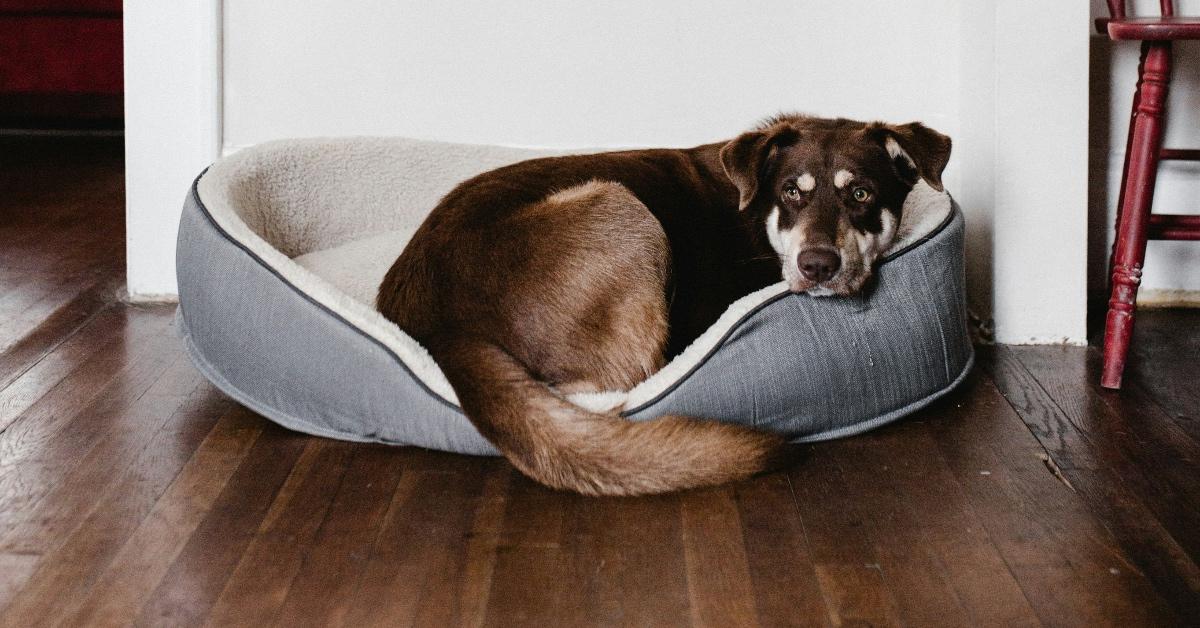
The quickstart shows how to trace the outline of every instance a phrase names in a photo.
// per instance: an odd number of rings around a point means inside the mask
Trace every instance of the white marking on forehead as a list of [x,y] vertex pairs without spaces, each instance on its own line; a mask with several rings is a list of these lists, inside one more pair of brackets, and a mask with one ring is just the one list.
[[811,174],[807,172],[798,177],[796,184],[799,189],[806,192],[811,191],[816,188],[816,182],[815,177]]
[[850,171],[842,169],[836,172],[834,176],[834,185],[838,188],[843,188],[855,177]]
[[911,167],[916,168],[915,163],[912,158],[908,155],[893,137],[887,137],[885,141],[885,148],[890,156],[894,159],[898,157],[903,157]]

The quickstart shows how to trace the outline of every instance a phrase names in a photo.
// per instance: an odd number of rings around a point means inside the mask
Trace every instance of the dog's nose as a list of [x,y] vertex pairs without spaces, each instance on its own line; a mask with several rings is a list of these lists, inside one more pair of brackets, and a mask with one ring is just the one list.
[[840,269],[840,257],[837,252],[827,249],[808,249],[799,253],[797,263],[802,274],[808,279],[819,283],[829,279]]

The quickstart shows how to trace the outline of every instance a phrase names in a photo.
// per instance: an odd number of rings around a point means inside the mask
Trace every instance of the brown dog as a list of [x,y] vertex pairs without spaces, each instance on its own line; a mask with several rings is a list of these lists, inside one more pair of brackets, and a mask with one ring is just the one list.
[[950,139],[916,123],[899,126],[787,115],[772,119],[729,142],[684,149],[640,150],[530,160],[490,171],[463,182],[440,201],[387,274],[378,292],[378,309],[426,347],[444,371],[472,423],[521,471],[543,484],[590,494],[644,494],[721,483],[774,468],[787,457],[784,438],[731,425],[673,416],[643,423],[587,411],[564,400],[563,393],[628,389],[648,377],[714,322],[731,302],[783,276],[792,290],[846,295],[862,289],[876,259],[894,240],[904,200],[919,176],[937,189],[950,152]]

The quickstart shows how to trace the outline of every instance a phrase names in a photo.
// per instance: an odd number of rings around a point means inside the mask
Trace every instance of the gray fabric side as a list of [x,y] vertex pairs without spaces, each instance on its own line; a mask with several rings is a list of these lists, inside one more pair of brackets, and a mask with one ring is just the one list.
[[961,211],[956,208],[951,223],[925,241],[879,267],[877,285],[870,292],[855,298],[818,298],[805,295],[786,295],[770,303],[737,326],[713,354],[677,386],[649,405],[634,409],[630,417],[641,421],[666,414],[683,414],[752,425],[808,441],[840,437],[874,428],[923,407],[949,390],[963,378],[974,360],[968,333],[964,291],[963,242],[964,227]]
[[[963,267],[963,219],[958,209],[947,227],[880,267],[877,286],[864,296],[848,299],[785,295],[747,316],[697,368],[657,399],[629,413],[633,420],[646,420],[667,414],[683,414],[757,426],[807,441],[846,436],[882,425],[923,407],[955,386],[970,368],[974,355],[966,327]],[[340,439],[412,445],[471,454],[496,454],[458,409],[424,387],[396,356],[371,337],[291,286],[213,224],[190,193],[181,218],[177,261],[180,295],[180,331],[198,368],[222,390],[251,409],[293,430]]]
[[197,368],[224,392],[253,410],[289,428],[306,433],[349,440],[416,445],[428,448],[474,454],[496,455],[496,450],[479,434],[460,411],[421,386],[387,350],[354,327],[307,298],[221,233],[198,208],[194,196],[189,193],[181,218],[177,252],[181,333]]

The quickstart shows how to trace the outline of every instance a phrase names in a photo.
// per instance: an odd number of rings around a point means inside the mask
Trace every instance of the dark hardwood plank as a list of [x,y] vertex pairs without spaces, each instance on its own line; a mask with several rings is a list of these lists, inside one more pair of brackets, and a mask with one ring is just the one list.
[[[404,474],[402,465],[396,464],[399,453],[394,449],[381,446],[359,446],[354,449],[353,455],[337,492],[290,585],[286,597],[277,611],[275,626],[312,626],[345,625],[357,585],[370,557],[382,524],[402,479],[410,479],[416,474]],[[403,492],[412,488],[410,482]]]
[[809,548],[804,514],[798,510],[788,474],[778,473],[745,483],[735,489],[742,526],[743,543],[753,588],[759,623],[764,626],[799,626],[828,625],[829,613],[813,568],[813,559]]
[[1034,626],[1040,623],[1014,576],[974,511],[957,478],[946,465],[923,421],[908,421],[837,446],[835,462],[841,470],[853,498],[852,504],[879,553],[879,568],[887,577],[903,624],[927,626],[966,626],[983,625]]
[[865,529],[865,523],[851,504],[854,498],[836,461],[836,448],[842,445],[835,442],[810,446],[808,457],[789,473],[799,511],[804,518],[812,564],[828,613],[828,622],[834,626],[851,625],[899,625],[899,608],[893,592],[882,570],[878,553]]
[[275,495],[283,485],[310,439],[272,424],[267,424],[204,518],[195,529],[147,600],[135,623],[143,625],[197,625],[206,617],[267,513]]
[[928,423],[943,456],[964,487],[972,505],[1039,618],[1046,624],[1104,626],[1158,626],[1179,624],[1179,620],[1140,571],[1132,568],[1130,558],[1077,494],[1049,470],[1044,461],[1045,452],[1028,430],[1012,428],[1023,424],[990,379],[977,372],[970,376],[951,404],[939,404],[940,416]]
[[563,623],[570,625],[649,626],[681,626],[690,624],[688,578],[680,508],[687,495],[668,495],[639,498],[612,498],[580,500],[566,523],[563,551],[568,562],[573,584],[561,592],[558,602]]
[[689,492],[681,496],[683,547],[692,624],[699,626],[749,626],[758,624],[755,600],[741,530],[741,523],[731,486]]
[[179,355],[176,350],[177,342],[168,332],[170,317],[160,312],[155,319],[134,325],[107,351],[94,356],[80,367],[79,376],[66,379],[37,401],[0,433],[0,533],[9,528],[14,520],[31,508],[53,487],[53,483],[39,482],[37,478],[60,477],[69,472],[112,426],[111,422],[152,386]]
[[[1093,435],[1093,439],[1107,450],[1114,447],[1146,471],[1145,475],[1160,481],[1164,489],[1174,492],[1183,511],[1200,512],[1200,483],[1196,482],[1200,467],[1200,443],[1192,439],[1135,384],[1118,394],[1101,389],[1098,384],[1100,351],[1092,348],[1052,347],[1016,347],[1005,350],[1014,354],[1024,367],[1036,376],[1040,385],[1054,400],[1059,409]],[[1193,548],[1193,555],[1200,555],[1200,524],[1185,543]],[[1169,458],[1175,463],[1164,466],[1159,462]]]
[[[24,439],[47,437],[71,422],[81,410],[106,399],[114,402],[139,393],[138,386],[152,384],[160,370],[179,354],[173,350],[178,343],[166,333],[171,323],[170,313],[164,309],[149,310],[122,307],[116,327],[99,330],[107,334],[98,347],[71,345],[74,351],[63,357],[59,371],[52,362],[46,369],[27,373],[0,393],[0,406],[4,412],[0,426],[0,450],[6,454],[0,462],[14,462],[21,453]],[[86,358],[71,364],[72,357],[81,354]],[[76,412],[60,412],[60,408],[72,409]]]
[[[123,198],[119,195],[105,197],[102,193],[84,197],[57,199],[36,202],[26,207],[16,206],[12,211],[29,215],[36,223],[10,225],[10,230],[17,230],[16,236],[7,239],[5,246],[0,249],[0,265],[19,271],[16,282],[10,282],[10,289],[3,294],[4,310],[11,310],[23,303],[27,305],[47,286],[56,281],[69,280],[97,270],[118,274],[124,263],[124,237],[122,219],[113,215],[123,210]],[[45,202],[55,203],[56,207],[48,208]],[[105,220],[106,215],[116,218]]]
[[121,226],[108,223],[95,223],[86,208],[79,207],[79,221],[62,225],[56,230],[16,244],[10,243],[0,249],[0,263],[18,272],[12,280],[6,281],[6,287],[0,294],[0,349],[7,348],[15,338],[95,283],[122,279],[124,236]]
[[[113,214],[124,202],[120,196],[109,198],[89,196],[35,202],[25,207],[12,207],[12,213],[29,215],[36,223],[22,221],[9,225],[7,231],[16,231],[0,250],[0,262],[7,268],[19,271],[0,301],[6,309],[12,309],[23,303],[27,305],[41,286],[73,277],[91,270],[117,270],[123,263],[123,223],[119,220],[103,220],[106,214]],[[56,207],[47,207],[46,202],[54,203]]]
[[438,594],[453,587],[460,577],[465,557],[465,539],[472,529],[474,514],[482,494],[484,461],[466,457],[441,455],[454,471],[409,470],[413,478],[411,484],[402,483],[393,500],[389,516],[381,529],[370,558],[363,573],[346,621],[350,625],[453,625],[459,615],[456,596]]
[[[130,311],[123,307],[113,307],[103,311],[49,353],[27,368],[13,360],[5,363],[13,364],[13,368],[9,373],[10,380],[0,391],[0,433],[24,412],[72,373],[82,372],[82,368],[94,355],[111,350],[130,324]],[[8,354],[0,354],[1,359]]]
[[1142,308],[1138,310],[1125,376],[1129,382],[1147,393],[1193,440],[1200,442],[1200,387],[1196,384],[1200,371],[1200,309],[1158,309]]
[[[37,615],[49,623],[59,623],[83,600],[126,542],[155,506],[199,447],[219,417],[229,411],[233,404],[206,385],[200,385],[138,450],[130,453],[128,466],[105,469],[103,459],[83,466],[93,476],[86,481],[64,482],[41,502],[44,506],[34,511],[10,537],[10,542],[20,544],[30,556],[40,556],[35,572],[32,565],[23,572],[29,575],[19,595],[6,610],[13,617]],[[3,578],[19,578],[21,571],[8,571]]]
[[1067,474],[1071,482],[1088,501],[1090,507],[1102,518],[1130,559],[1132,569],[1145,575],[1181,618],[1192,620],[1200,617],[1200,571],[1195,558],[1186,551],[1145,505],[1141,496],[1125,482],[1109,471],[1076,470]]
[[103,572],[96,579],[76,608],[70,610],[66,625],[120,625],[130,623],[151,596],[199,526],[216,506],[235,473],[242,469],[265,426],[262,420],[242,408],[236,408],[222,416],[158,499],[149,513],[129,536]]
[[[47,137],[1,136],[0,141],[0,189],[4,190],[0,215],[0,315],[0,352],[8,353],[0,363],[0,390],[12,379],[13,364],[25,364],[61,339],[55,334],[68,331],[72,320],[86,319],[94,299],[109,300],[108,289],[123,285],[124,255],[124,203],[123,142],[121,138]],[[24,342],[21,353],[10,353],[17,342]]]
[[0,606],[0,626],[20,626],[32,623],[32,619],[24,615],[6,612],[3,607],[21,592],[27,581],[28,577],[36,568],[41,557],[35,554],[21,554],[5,552],[0,552],[0,573],[7,574],[0,578],[0,600],[4,600]]
[[1042,446],[1061,469],[1095,469],[1104,466],[1103,454],[1099,454],[1087,436],[1088,426],[1094,420],[1089,414],[1081,418],[1085,425],[1074,423],[1081,417],[1072,417],[1061,412],[1053,398],[1047,395],[1035,376],[1031,373],[1004,347],[980,348],[978,353],[980,366],[987,372],[1010,405],[1016,410]]
[[567,525],[571,512],[584,499],[538,486],[522,476],[515,475],[510,486],[502,532],[497,550],[484,625],[500,628],[523,625],[563,625],[558,619],[571,611],[560,607],[567,589],[574,585],[569,557],[565,552]]
[[[1103,463],[1089,468],[1107,469],[1112,477],[1127,482],[1163,522],[1179,522],[1180,541],[1190,548],[1193,557],[1200,553],[1200,531],[1191,523],[1200,524],[1200,486],[1194,481],[1200,471],[1200,447],[1134,383],[1119,393],[1112,393],[1098,387],[1099,352],[1095,349],[1073,348],[1022,347],[997,349],[994,369],[1013,371],[1023,369],[1038,381],[1035,389],[1048,400],[1040,412],[1017,405],[1025,421],[1035,424],[1053,420],[1073,421],[1084,436],[1080,448],[1087,447]],[[1165,458],[1174,461],[1169,465],[1159,464]]]
[[103,280],[106,273],[94,272],[78,273],[57,273],[51,278],[40,278],[32,279],[0,296],[0,351],[4,351],[21,340],[46,318],[62,307],[99,280]]
[[[434,556],[428,567],[422,567],[425,583],[410,619],[413,626],[462,625],[470,621],[479,622],[478,616],[467,616],[478,612],[460,594],[463,588],[468,585],[468,568],[477,556],[472,556],[471,549],[484,549],[487,545],[472,547],[469,540],[480,525],[497,525],[499,521],[490,518],[496,514],[496,490],[502,490],[503,481],[500,486],[486,482],[492,477],[490,469],[508,466],[506,462],[484,458],[452,456],[458,460],[447,460],[456,467],[462,464],[464,473],[456,489],[456,499],[465,506],[463,516],[451,512],[449,517],[440,518],[435,527],[441,529],[440,536],[444,545]],[[483,529],[485,543],[499,531],[497,527]],[[379,619],[366,622],[381,625],[388,623]],[[495,544],[488,548],[494,557]],[[474,590],[480,590],[481,586],[475,585]]]
[[[1195,480],[1200,470],[1200,447],[1131,381],[1119,395],[1098,388],[1099,354],[1094,348],[1017,348],[998,348],[987,366],[997,373],[997,381],[1023,418],[1038,433],[1045,424],[1068,426],[1077,433],[1074,446],[1053,457],[1064,476],[1106,523],[1138,568],[1142,570],[1182,616],[1200,616],[1200,572],[1195,561],[1200,545],[1200,489]],[[1007,392],[1019,383],[1025,392],[1018,396]],[[1085,458],[1091,461],[1086,466],[1074,462]]]
[[[80,515],[94,505],[97,496],[102,494],[132,466],[152,443],[172,427],[171,422],[190,417],[186,412],[194,407],[187,403],[220,400],[183,356],[178,356],[151,386],[131,403],[116,409],[108,430],[100,433],[90,448],[76,452],[76,460],[71,468],[61,473],[62,481],[34,503],[23,516],[7,519],[5,528],[0,528],[0,547],[18,551],[43,552],[77,523]],[[85,414],[82,419],[90,419],[95,415]],[[54,452],[44,452],[48,458]]]
[[504,517],[508,501],[508,491],[515,471],[504,461],[492,460],[488,468],[465,552],[462,581],[456,592],[461,601],[460,624],[472,628],[479,628],[485,623],[497,553],[503,529]]
[[265,626],[272,622],[280,605],[284,602],[290,587],[339,488],[355,446],[344,442],[313,439],[308,444],[274,501],[250,544],[246,547],[207,619],[206,624],[223,626],[246,625]]
[[109,277],[98,281],[76,295],[62,307],[43,319],[20,339],[0,352],[0,392],[71,338],[104,310],[111,309],[124,285],[123,279]]

